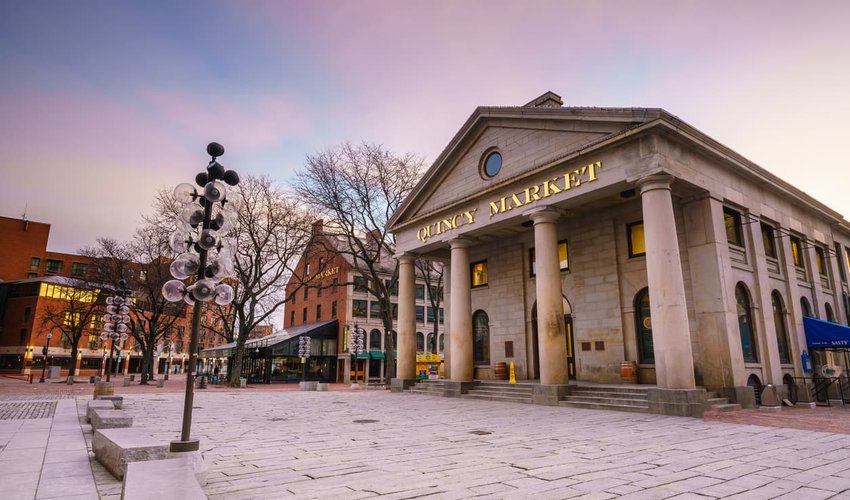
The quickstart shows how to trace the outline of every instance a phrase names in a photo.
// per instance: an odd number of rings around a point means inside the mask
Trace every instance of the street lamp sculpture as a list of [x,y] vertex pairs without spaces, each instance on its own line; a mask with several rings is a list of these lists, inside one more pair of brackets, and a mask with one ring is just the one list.
[[103,331],[100,336],[101,340],[105,341],[111,339],[109,354],[106,371],[106,382],[109,382],[112,369],[112,362],[115,345],[115,341],[119,339],[123,341],[128,338],[128,333],[130,320],[128,303],[131,293],[126,287],[126,281],[122,278],[118,283],[119,287],[115,295],[106,299],[107,306],[106,313],[103,317]]
[[47,357],[49,350],[49,342],[52,337],[52,333],[48,332],[46,336],[47,341],[45,345],[42,350],[43,358],[43,362],[42,373],[40,378],[39,383],[45,383],[45,373],[46,367]]
[[[224,154],[224,147],[214,142],[207,145],[207,153],[212,157],[205,171],[196,175],[195,180],[200,189],[188,183],[180,183],[174,190],[175,201],[184,205],[176,222],[176,228],[169,241],[171,249],[181,254],[171,263],[170,272],[175,279],[164,283],[162,292],[165,299],[172,302],[184,301],[193,307],[192,326],[189,349],[189,367],[187,373],[181,439],[170,443],[170,451],[175,452],[199,450],[199,440],[190,439],[194,380],[197,368],[199,335],[203,304],[211,300],[220,305],[226,305],[232,302],[234,295],[233,288],[221,280],[235,275],[233,259],[236,250],[234,239],[226,236],[235,225],[237,216],[234,196],[228,197],[226,185],[235,186],[239,181],[239,175],[233,170],[226,170],[216,159]],[[188,286],[182,281],[194,276],[194,282]]]
[[[365,351],[365,329],[359,327],[356,324],[352,332],[351,347],[352,356],[355,368],[355,382],[357,382],[357,366],[358,364],[357,357]],[[364,382],[365,380],[365,370],[364,372]]]
[[307,360],[310,356],[311,352],[311,337],[307,336],[303,336],[299,338],[299,353],[298,353],[302,363],[302,382],[306,381],[307,367]]

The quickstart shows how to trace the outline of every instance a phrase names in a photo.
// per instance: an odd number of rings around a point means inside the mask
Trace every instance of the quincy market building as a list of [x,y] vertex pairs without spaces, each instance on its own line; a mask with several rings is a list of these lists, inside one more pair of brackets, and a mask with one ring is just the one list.
[[[517,379],[540,379],[533,400],[550,405],[566,392],[569,381],[619,382],[622,362],[636,362],[638,383],[657,385],[649,393],[651,412],[697,415],[708,388],[748,407],[754,403],[754,388],[773,383],[781,391],[793,378],[805,376],[802,360],[808,347],[802,317],[811,316],[846,325],[848,321],[848,261],[850,257],[850,224],[837,213],[662,109],[564,107],[560,96],[548,92],[522,107],[478,107],[390,220],[388,228],[396,234],[400,270],[398,377],[392,389],[401,390],[415,378],[414,257],[437,259],[447,264],[447,395],[459,395],[475,379],[492,378],[496,363],[514,363]],[[817,365],[842,364],[842,356],[821,352],[811,354]],[[838,337],[850,330],[836,326]]]

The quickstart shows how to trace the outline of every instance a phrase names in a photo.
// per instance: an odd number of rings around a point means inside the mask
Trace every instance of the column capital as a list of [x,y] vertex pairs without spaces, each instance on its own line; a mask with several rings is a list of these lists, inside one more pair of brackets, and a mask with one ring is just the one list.
[[640,179],[635,182],[636,187],[638,187],[641,195],[649,191],[659,189],[670,190],[672,182],[675,180],[675,176],[664,174],[648,175]]
[[457,237],[452,239],[448,241],[452,249],[459,248],[467,248],[472,245],[472,240],[469,238],[460,236],[462,237]]
[[402,253],[395,256],[395,258],[399,261],[400,265],[402,263],[414,263],[417,258],[417,255],[410,253]]
[[558,221],[562,215],[562,212],[552,207],[544,207],[530,211],[525,214],[533,221],[535,225],[542,223],[554,223]]

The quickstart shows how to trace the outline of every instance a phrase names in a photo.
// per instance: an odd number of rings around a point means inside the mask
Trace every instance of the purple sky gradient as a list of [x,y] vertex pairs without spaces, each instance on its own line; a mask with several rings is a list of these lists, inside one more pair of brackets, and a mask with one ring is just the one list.
[[548,90],[561,94],[567,105],[662,107],[842,213],[850,216],[847,154],[850,76],[850,2],[743,1],[461,1],[419,2],[371,1],[168,2],[65,0],[22,2],[0,0],[0,215],[18,217],[26,207],[28,219],[52,223],[50,250],[73,252],[100,237],[129,238],[158,188],[191,180],[205,165],[204,145],[216,139],[228,149],[221,163],[242,173],[266,174],[285,183],[308,154],[346,140],[379,142],[395,150],[416,152],[431,162],[477,105],[520,105]]

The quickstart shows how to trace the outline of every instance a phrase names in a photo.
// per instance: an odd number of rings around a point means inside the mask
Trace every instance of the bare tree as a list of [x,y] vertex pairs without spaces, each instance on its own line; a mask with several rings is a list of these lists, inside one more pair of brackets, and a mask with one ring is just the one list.
[[69,344],[71,349],[69,370],[68,374],[70,380],[75,375],[78,350],[78,345],[84,334],[88,333],[100,335],[100,331],[91,330],[91,324],[97,324],[98,315],[103,313],[105,305],[105,296],[101,284],[94,280],[89,279],[61,278],[53,278],[47,285],[46,293],[53,300],[49,301],[42,318],[42,325],[52,331],[59,331],[61,335],[61,340]]
[[305,202],[326,219],[324,230],[328,239],[338,238],[344,243],[333,249],[351,261],[356,272],[366,279],[368,291],[379,301],[385,333],[385,357],[388,361],[386,373],[387,378],[395,378],[395,368],[393,362],[392,315],[391,291],[396,288],[398,277],[398,263],[393,257],[395,238],[386,231],[386,224],[392,214],[410,192],[421,174],[423,163],[419,157],[409,154],[398,155],[379,145],[364,143],[356,145],[347,142],[308,156],[304,168],[295,174],[294,188]]
[[[444,267],[441,263],[423,259],[417,259],[415,262],[416,270],[425,283],[426,288],[428,292],[428,297],[430,306],[434,312],[433,331],[433,336],[435,344],[439,342],[439,326],[440,322],[439,313],[440,308],[443,298],[443,289]],[[437,352],[437,346],[433,344],[431,352]]]
[[267,322],[268,318],[286,302],[285,287],[293,267],[311,239],[310,224],[312,217],[290,196],[268,178],[247,176],[236,187],[242,199],[233,236],[236,240],[234,256],[235,277],[233,281],[234,299],[228,308],[217,308],[216,313],[222,320],[222,331],[226,339],[237,342],[229,371],[230,385],[239,387],[245,344],[251,331],[257,325]]

